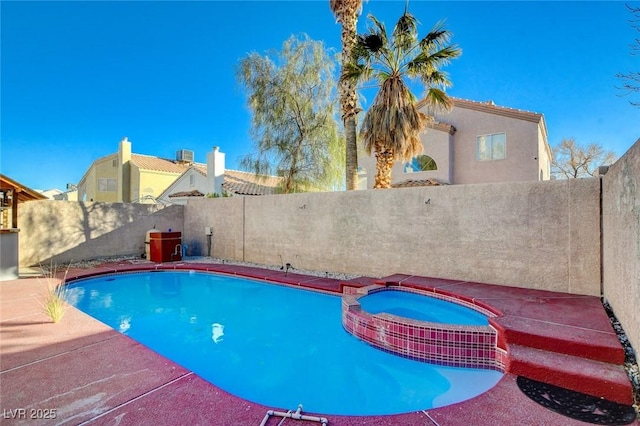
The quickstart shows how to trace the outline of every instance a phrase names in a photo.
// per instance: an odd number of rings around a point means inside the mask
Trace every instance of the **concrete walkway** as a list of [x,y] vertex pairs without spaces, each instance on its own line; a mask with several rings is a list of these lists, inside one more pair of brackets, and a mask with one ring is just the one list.
[[[29,277],[0,283],[0,423],[10,425],[28,424],[155,425],[259,425],[268,409],[288,410],[296,407],[267,407],[238,398],[205,381],[191,372],[70,306],[60,323],[52,324],[42,312],[40,302],[46,285],[42,279]],[[330,425],[513,425],[582,425],[587,424],[555,413],[530,400],[517,388],[515,375],[507,373],[495,387],[473,399],[451,406],[399,415],[367,417],[345,416],[329,416]],[[501,296],[492,295],[504,309],[519,313],[512,319],[523,318],[524,307],[515,300],[521,297],[542,317],[530,324],[535,327],[550,323],[554,312],[545,313],[527,289],[519,297],[516,290],[510,293],[498,288]],[[301,282],[326,291],[338,290],[334,281],[288,273],[287,280]],[[571,308],[571,321],[603,328],[602,323],[594,319],[593,303],[588,301],[589,309]],[[71,271],[72,275],[146,267],[126,264],[106,265],[90,270]],[[561,295],[548,305],[557,313],[566,309],[567,304],[577,305],[582,297],[572,298]],[[256,274],[256,270],[224,265],[226,273]],[[282,426],[305,426],[317,423],[287,419]],[[275,271],[259,270],[258,274],[277,279]],[[414,278],[405,284],[429,285]],[[547,326],[543,331],[547,335],[559,327]],[[267,425],[276,426],[281,419],[271,418]],[[480,286],[467,286],[472,292],[481,292]],[[371,279],[362,279],[362,285],[370,283]],[[202,269],[194,265],[182,266]],[[400,281],[409,276],[398,276]],[[577,317],[582,310],[584,318]],[[172,269],[176,265],[163,265]],[[522,321],[515,326],[522,328]]]

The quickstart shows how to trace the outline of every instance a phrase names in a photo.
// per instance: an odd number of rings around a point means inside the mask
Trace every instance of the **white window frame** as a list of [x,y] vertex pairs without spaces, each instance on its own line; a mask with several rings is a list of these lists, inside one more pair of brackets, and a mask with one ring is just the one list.
[[[476,138],[476,159],[479,161],[490,161],[506,159],[506,148],[507,140],[505,131],[491,134],[479,135]],[[484,150],[488,153],[483,155],[483,150],[481,150],[482,138],[486,138],[484,142],[488,145]],[[494,146],[501,142],[503,143],[502,156],[499,155],[500,151]],[[497,137],[501,136],[501,140]]]

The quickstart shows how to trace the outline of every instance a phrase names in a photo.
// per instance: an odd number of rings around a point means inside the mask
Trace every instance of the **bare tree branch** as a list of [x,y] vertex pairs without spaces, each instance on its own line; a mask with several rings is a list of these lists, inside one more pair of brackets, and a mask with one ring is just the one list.
[[[616,74],[616,77],[623,81],[622,87],[615,87],[623,92],[621,96],[626,96],[632,93],[640,92],[640,72],[636,71],[631,71],[627,73],[620,73]],[[634,18],[629,20],[631,26],[635,31],[640,32],[640,7],[631,7],[630,5],[626,4],[627,9],[631,12]],[[631,55],[635,56],[640,54],[640,38],[635,38],[633,43],[630,45]],[[640,107],[640,101],[635,101],[629,100],[630,104],[637,107]]]
[[615,162],[617,158],[614,152],[605,150],[600,144],[592,143],[587,146],[579,145],[572,137],[561,141],[553,150],[552,170],[552,175],[560,179],[590,177],[595,176],[599,167],[605,165],[609,165]]

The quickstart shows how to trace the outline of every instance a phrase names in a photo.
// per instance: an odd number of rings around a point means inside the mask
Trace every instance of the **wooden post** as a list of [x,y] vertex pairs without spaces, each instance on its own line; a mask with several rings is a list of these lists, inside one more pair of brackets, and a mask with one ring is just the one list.
[[13,189],[12,191],[11,189],[12,199],[12,210],[11,208],[12,215],[11,224],[11,228],[18,228],[18,193],[17,195],[18,190],[17,189]]

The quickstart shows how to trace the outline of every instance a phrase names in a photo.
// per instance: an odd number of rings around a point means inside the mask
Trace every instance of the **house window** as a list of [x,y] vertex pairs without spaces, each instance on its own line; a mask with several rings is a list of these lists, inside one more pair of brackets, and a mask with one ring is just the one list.
[[117,159],[113,159],[112,162],[112,167],[116,168],[117,166],[118,168],[118,161]]
[[195,177],[194,175],[190,175],[189,178],[189,183],[191,187],[195,186]]
[[430,156],[426,155],[420,155],[415,157],[409,162],[405,163],[404,168],[404,173],[415,173],[424,171],[428,171],[437,170],[437,165],[435,161]]
[[98,191],[105,192],[113,192],[117,191],[117,180],[115,179],[99,178],[98,181]]
[[477,159],[481,161],[506,159],[506,133],[495,133],[497,134],[482,135],[477,137]]

